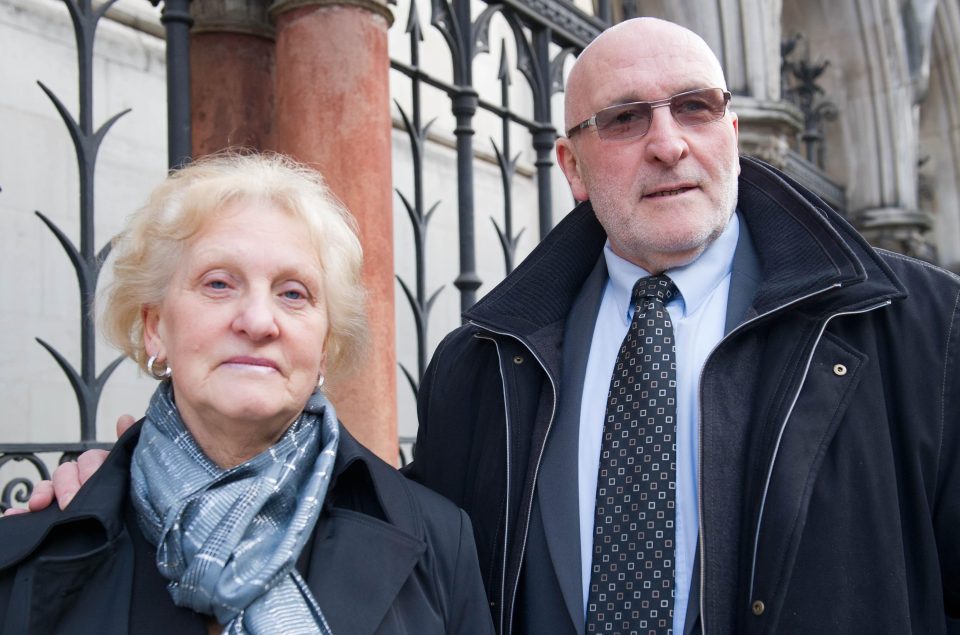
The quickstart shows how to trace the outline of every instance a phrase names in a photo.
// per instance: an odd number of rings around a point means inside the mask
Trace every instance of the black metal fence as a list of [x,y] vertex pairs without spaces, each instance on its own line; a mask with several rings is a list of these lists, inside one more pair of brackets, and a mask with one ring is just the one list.
[[[428,331],[431,311],[441,289],[426,289],[427,255],[427,227],[440,201],[429,201],[424,184],[424,153],[431,122],[423,123],[422,89],[425,84],[447,95],[455,121],[459,272],[453,284],[459,290],[461,312],[473,304],[482,281],[477,273],[476,236],[474,118],[482,110],[500,120],[500,141],[491,143],[500,173],[503,199],[502,224],[493,220],[503,255],[505,274],[514,269],[518,241],[525,228],[516,227],[512,202],[518,156],[511,145],[511,126],[518,126],[529,132],[533,147],[540,239],[554,226],[554,214],[551,187],[552,154],[557,132],[552,122],[551,97],[562,89],[564,59],[581,49],[603,29],[603,21],[575,10],[571,4],[555,0],[490,2],[478,15],[472,15],[470,0],[431,1],[431,26],[441,33],[448,46],[453,70],[451,83],[429,75],[420,65],[420,46],[424,36],[417,0],[411,0],[404,30],[409,40],[409,62],[391,61],[392,68],[409,79],[411,113],[397,104],[409,142],[412,164],[412,192],[396,189],[413,230],[415,270],[413,282],[397,278],[414,319],[417,343],[417,366],[411,369],[401,362],[401,369],[415,397],[429,356]],[[500,88],[497,101],[480,96],[475,88],[473,59],[480,53],[488,53],[499,43],[499,62],[496,78]],[[511,106],[509,85],[518,74],[527,83],[532,94],[533,112],[519,113]],[[490,24],[495,15],[500,15],[509,27],[513,42],[490,43]],[[513,68],[508,65],[507,45],[515,52]],[[405,445],[412,439],[400,438]]]
[[[397,190],[415,234],[415,281],[397,279],[414,315],[418,354],[416,368],[400,366],[415,396],[428,358],[427,332],[432,305],[440,289],[428,292],[425,281],[427,227],[436,205],[427,206],[423,182],[423,157],[429,125],[422,122],[421,88],[426,84],[447,94],[455,120],[460,268],[453,283],[459,291],[462,310],[473,304],[481,281],[476,270],[473,122],[478,111],[490,112],[501,120],[501,142],[494,145],[504,194],[503,224],[496,225],[507,273],[515,266],[517,243],[523,229],[516,227],[511,201],[517,158],[511,144],[510,127],[519,126],[530,132],[535,153],[540,237],[550,230],[554,222],[550,188],[551,155],[556,132],[551,122],[550,97],[561,88],[563,59],[585,46],[602,28],[602,20],[582,13],[563,0],[508,0],[490,3],[475,16],[468,0],[431,0],[431,28],[436,29],[448,44],[454,70],[452,82],[443,81],[426,73],[418,63],[423,32],[414,0],[407,17],[410,52],[409,62],[392,61],[392,68],[410,79],[411,112],[401,111],[414,165],[412,193]],[[36,480],[51,477],[44,455],[62,463],[87,449],[111,446],[96,440],[96,417],[101,391],[122,358],[114,359],[97,375],[95,351],[96,333],[91,311],[101,266],[109,253],[109,242],[98,249],[94,228],[94,177],[99,146],[114,123],[128,111],[115,114],[98,128],[93,125],[93,49],[98,23],[117,0],[108,0],[94,7],[92,0],[60,0],[67,8],[74,28],[78,66],[79,113],[76,117],[52,91],[40,84],[63,119],[76,151],[80,183],[78,214],[81,241],[78,247],[48,217],[36,212],[64,249],[75,269],[81,301],[80,318],[81,355],[79,369],[40,336],[36,340],[52,355],[69,380],[80,408],[79,442],[0,444],[0,469],[13,462],[31,466],[37,475],[7,478],[0,494],[0,510],[27,501]],[[189,58],[190,0],[164,0],[161,17],[166,34],[168,165],[175,169],[190,160],[191,120]],[[489,52],[489,25],[495,15],[501,15],[511,27],[516,53],[515,69],[506,68],[505,41],[501,41],[500,99],[481,98],[473,83],[473,60],[480,53]],[[508,86],[517,73],[528,83],[533,95],[533,113],[520,113],[511,108]],[[411,449],[412,438],[400,438],[404,457]],[[609,14],[608,1],[603,0],[600,9]],[[157,7],[162,0],[148,0]]]
[[[98,375],[96,371],[96,333],[92,309],[101,267],[110,252],[109,241],[98,249],[94,228],[94,180],[98,150],[109,130],[128,110],[116,113],[95,129],[93,120],[94,68],[94,45],[97,27],[104,15],[118,0],[109,0],[94,7],[91,0],[61,0],[68,10],[75,36],[78,70],[78,112],[75,117],[61,99],[39,80],[39,85],[63,120],[76,152],[79,181],[78,219],[80,231],[79,245],[75,245],[61,228],[40,211],[35,212],[62,246],[76,273],[80,303],[80,360],[79,369],[42,337],[36,337],[39,344],[48,351],[67,377],[77,400],[79,412],[79,442],[0,444],[0,470],[11,464],[30,465],[40,479],[50,478],[50,472],[43,456],[52,455],[54,461],[64,462],[91,448],[108,448],[113,444],[96,441],[96,418],[98,405],[104,386],[123,358],[113,359]],[[190,153],[189,54],[190,0],[167,0],[161,14],[167,37],[168,85],[169,166],[174,167],[184,164]],[[4,510],[16,503],[24,503],[32,491],[35,478],[27,476],[6,479],[0,494],[0,510]]]

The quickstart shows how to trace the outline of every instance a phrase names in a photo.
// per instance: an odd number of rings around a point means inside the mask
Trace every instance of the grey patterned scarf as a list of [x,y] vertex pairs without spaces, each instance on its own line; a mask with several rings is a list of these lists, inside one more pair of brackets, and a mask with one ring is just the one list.
[[228,634],[327,634],[331,631],[307,585],[294,566],[315,525],[327,491],[339,441],[339,427],[333,407],[319,391],[313,393],[300,416],[273,447],[242,464],[225,471],[207,457],[184,426],[173,400],[171,382],[162,382],[152,397],[132,461],[132,498],[141,527],[150,543],[157,547],[156,562],[175,604],[216,617]]

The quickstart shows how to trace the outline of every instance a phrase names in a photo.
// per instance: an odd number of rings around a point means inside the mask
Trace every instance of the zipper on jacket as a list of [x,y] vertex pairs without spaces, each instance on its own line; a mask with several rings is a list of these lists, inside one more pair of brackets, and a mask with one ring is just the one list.
[[503,634],[505,580],[507,566],[508,550],[510,502],[511,450],[511,442],[509,408],[507,401],[507,393],[506,380],[503,370],[503,361],[499,344],[496,339],[490,337],[477,334],[478,339],[485,339],[493,343],[497,352],[498,360],[498,365],[500,369],[502,388],[504,396],[504,415],[506,439],[505,443],[506,449],[506,480],[503,549],[501,572],[501,582],[498,632]]
[[[476,337],[494,342],[497,352],[504,392],[505,421],[507,428],[507,479],[503,564],[501,579],[501,600],[500,615],[501,635],[508,635],[512,630],[513,607],[520,577],[512,581],[510,600],[511,611],[507,630],[503,631],[504,614],[506,607],[506,568],[508,553],[510,460],[509,409],[506,400],[506,386],[499,344],[494,339],[477,333]],[[698,406],[698,490],[697,494],[699,537],[701,555],[700,578],[700,614],[702,635],[707,635],[705,608],[705,563],[706,557],[703,506],[703,436],[702,393]],[[704,368],[712,355],[726,340],[756,322],[774,313],[815,296],[840,287],[842,283],[835,283],[772,309],[739,325],[724,336],[709,353],[704,364]],[[555,381],[538,355],[519,336],[489,328],[472,321],[473,325],[484,331],[514,339],[530,352],[550,381],[553,392],[552,409],[544,439],[548,438],[556,413],[557,393]],[[838,316],[865,313],[891,304],[890,299],[862,310],[838,313],[828,317],[823,325],[809,357],[804,374],[794,398],[795,403],[804,382],[813,354],[829,321]],[[525,553],[526,542],[532,508],[532,497],[526,511],[526,522],[521,546],[520,559],[521,564]],[[751,597],[753,590],[753,573],[755,569],[757,541],[761,523],[758,521],[753,553],[750,592]],[[545,442],[540,448],[533,476],[533,485],[535,489],[545,446]],[[762,516],[769,481],[776,455],[776,449],[768,471],[768,478],[761,504],[760,521]],[[792,411],[792,405],[781,427],[780,437]],[[702,390],[703,372],[701,368],[700,379],[700,390]]]
[[[706,559],[703,502],[703,399],[702,393],[704,370],[713,354],[725,341],[754,323],[776,312],[820,294],[834,289],[841,286],[839,282],[779,306],[740,324],[720,339],[707,356],[700,372],[698,387],[699,398],[698,403],[698,468],[697,479],[698,483],[697,496],[699,543],[701,560],[700,565],[700,592],[699,609],[701,624],[701,635],[707,635],[705,607],[705,570]],[[751,596],[752,594],[752,579],[751,581]]]
[[753,599],[760,530],[762,525],[766,501],[774,467],[783,435],[801,391],[808,375],[812,359],[827,327],[831,320],[841,316],[863,314],[890,305],[892,301],[887,300],[877,304],[861,310],[840,312],[828,316],[824,321],[811,349],[801,378],[788,410],[780,426],[772,457],[769,464],[760,507],[754,541],[751,568],[749,591],[749,598]]
[[[555,418],[557,401],[557,392],[556,383],[543,362],[533,349],[521,338],[513,334],[495,330],[472,321],[473,325],[485,331],[514,339],[524,347],[537,361],[543,371],[545,376],[549,379],[553,393],[552,407],[544,437],[544,443],[540,446],[534,470],[530,501],[527,508],[519,561],[522,567],[528,533],[534,495],[547,439],[551,430]],[[509,635],[512,631],[513,610],[519,583],[519,575],[511,583],[511,590],[509,598],[510,613],[507,617],[507,630],[502,630],[506,607],[504,591],[505,591],[506,567],[508,555],[507,551],[509,523],[505,524],[504,541],[504,563],[502,577],[500,618],[501,628],[501,635]],[[506,400],[506,379],[502,370],[503,366],[499,346],[495,339],[486,337],[496,345],[501,371],[501,377],[504,387],[505,420],[507,425],[508,466],[507,481],[507,510],[509,510],[509,441],[509,410]],[[484,338],[479,333],[477,337]]]

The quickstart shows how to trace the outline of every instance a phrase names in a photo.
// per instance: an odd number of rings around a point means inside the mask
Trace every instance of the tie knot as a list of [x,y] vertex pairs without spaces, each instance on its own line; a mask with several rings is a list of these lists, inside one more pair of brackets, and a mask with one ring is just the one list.
[[635,284],[633,291],[633,298],[635,305],[645,298],[655,299],[666,305],[674,297],[681,295],[673,281],[667,275],[658,275],[641,278]]

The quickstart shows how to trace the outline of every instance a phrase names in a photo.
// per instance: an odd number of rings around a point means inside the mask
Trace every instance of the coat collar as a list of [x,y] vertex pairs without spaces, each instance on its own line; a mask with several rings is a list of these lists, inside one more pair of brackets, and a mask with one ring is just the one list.
[[[741,157],[738,206],[745,222],[740,231],[748,231],[757,250],[762,280],[746,317],[766,313],[804,300],[806,310],[833,312],[888,299],[905,298],[906,289],[872,247],[843,218],[807,190],[773,167],[748,157]],[[602,253],[606,235],[588,202],[581,203],[567,215],[511,274],[463,314],[465,318],[481,326],[527,338],[556,323],[564,321],[582,285]]]
[[[129,488],[129,478],[132,455],[138,442],[143,422],[141,418],[117,441],[104,463],[81,489],[66,510],[58,511],[55,505],[41,512],[10,517],[4,520],[19,519],[23,521],[51,516],[50,527],[83,519],[94,519],[102,524],[107,538],[115,537],[123,528],[123,508]],[[415,533],[415,527],[407,522],[406,516],[411,511],[409,496],[399,493],[403,488],[392,475],[395,470],[384,463],[356,440],[341,423],[339,445],[330,488],[335,489],[338,478],[349,469],[362,469],[369,477],[382,510],[391,523],[407,524],[407,531]],[[10,566],[15,558],[11,552],[24,550],[31,551],[43,541],[44,536],[36,535],[11,536],[12,541],[4,543],[6,558],[0,559],[0,568]],[[0,535],[8,524],[3,521],[0,525]],[[422,538],[422,532],[414,537]]]
[[105,462],[78,493],[67,509],[60,511],[55,503],[43,511],[15,516],[0,522],[0,542],[4,547],[0,561],[0,569],[14,566],[31,555],[58,527],[81,523],[87,526],[91,523],[103,530],[95,533],[105,542],[113,542],[123,531],[123,505],[128,493],[130,459],[139,435],[141,423],[137,422],[116,444]]
[[365,634],[376,632],[403,586],[410,577],[426,549],[425,531],[404,477],[361,445],[341,425],[341,435],[331,488],[334,495],[348,487],[347,483],[370,483],[385,521],[350,507],[328,506],[318,524],[310,556],[308,582],[334,632]]
[[748,226],[759,259],[761,282],[752,303],[752,314],[762,314],[796,303],[800,309],[812,315],[854,310],[882,301],[906,298],[905,287],[879,255],[851,225],[812,193],[782,173],[759,161],[745,157],[740,159],[742,168],[739,189],[739,205]]
[[[360,478],[372,486],[374,496],[385,520],[355,510],[327,507],[318,522],[310,560],[308,582],[335,632],[374,633],[427,548],[419,509],[414,502],[404,477],[361,445],[341,425],[341,436],[330,489],[335,496],[338,482],[345,487],[348,471],[350,480]],[[130,462],[142,428],[142,419],[119,440],[103,465],[95,473],[66,510],[61,511],[54,505],[41,512],[15,516],[0,521],[0,540],[4,546],[0,568],[11,567],[30,557],[57,527],[94,522],[102,528],[102,539],[113,541],[125,531],[123,507],[128,495]],[[63,558],[82,558],[92,546],[85,543],[82,549],[61,554]]]
[[596,264],[607,237],[588,201],[580,204],[560,222],[518,266],[512,273],[463,314],[465,318],[496,330],[504,330],[524,337],[552,324],[564,321],[584,282]]

